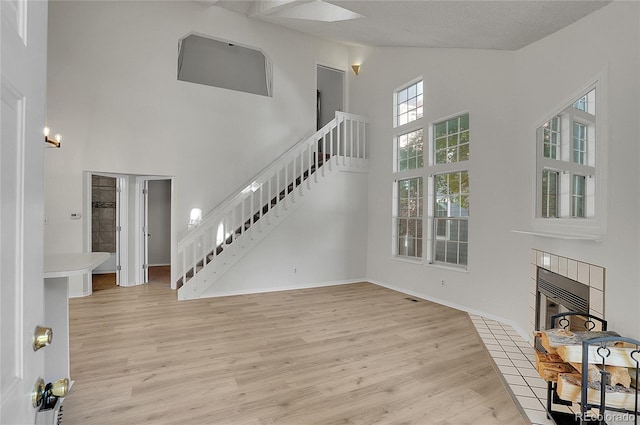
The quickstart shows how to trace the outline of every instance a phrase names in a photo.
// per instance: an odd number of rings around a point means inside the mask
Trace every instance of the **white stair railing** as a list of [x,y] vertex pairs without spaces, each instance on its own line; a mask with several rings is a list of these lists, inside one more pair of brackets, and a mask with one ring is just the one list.
[[318,181],[319,175],[324,177],[326,169],[362,167],[367,163],[368,154],[366,139],[366,118],[349,113],[337,112],[335,118],[307,139],[299,142],[274,161],[239,190],[203,217],[202,222],[178,243],[178,264],[177,283],[178,287],[184,285],[233,243],[241,241],[244,233],[252,226],[264,226],[270,224],[269,213],[276,208],[287,207],[287,202],[296,202],[296,197],[302,195],[304,191],[311,189],[311,180]]

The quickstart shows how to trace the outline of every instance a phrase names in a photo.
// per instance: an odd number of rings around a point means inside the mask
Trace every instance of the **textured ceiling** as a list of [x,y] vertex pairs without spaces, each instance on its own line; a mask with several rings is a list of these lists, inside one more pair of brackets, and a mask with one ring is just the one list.
[[[360,45],[384,47],[424,47],[517,50],[565,27],[606,5],[610,1],[558,0],[532,1],[522,0],[500,1],[478,0],[463,1],[411,0],[367,0],[345,1],[327,0],[327,2],[364,15],[360,19],[332,22],[321,22],[280,17],[270,11],[264,12],[266,2],[245,0],[208,0],[218,7],[223,7],[252,17],[323,38],[351,45]],[[282,2],[270,2],[278,5],[271,10],[294,7],[306,1],[295,0]]]

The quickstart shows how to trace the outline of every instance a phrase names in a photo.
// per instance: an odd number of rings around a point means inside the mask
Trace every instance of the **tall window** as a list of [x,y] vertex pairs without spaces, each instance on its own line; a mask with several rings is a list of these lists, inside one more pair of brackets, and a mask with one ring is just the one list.
[[596,119],[596,90],[592,89],[537,129],[537,175],[538,187],[536,216],[540,218],[569,219],[595,217],[595,185],[596,165],[595,161],[596,143],[595,137]]
[[434,261],[458,265],[467,265],[468,251],[469,188],[469,179],[467,171],[462,171],[437,175],[434,179],[435,202],[434,209]]
[[425,161],[423,130],[421,123],[423,116],[423,80],[415,80],[394,92],[394,126],[397,130],[394,139],[394,196],[393,215],[394,219],[393,242],[393,253],[400,257],[420,259],[423,254],[423,236],[424,182],[423,177]]
[[420,80],[405,87],[396,92],[395,115],[395,126],[401,126],[408,123],[423,118],[423,82]]
[[450,265],[463,266],[468,265],[469,183],[468,171],[464,170],[462,163],[470,159],[470,143],[469,114],[463,114],[433,124],[432,132],[433,136],[432,146],[433,158],[431,171],[437,171],[433,178],[432,196],[433,202],[430,217],[432,225],[431,232],[430,261],[437,263],[445,263]]
[[397,216],[397,254],[400,256],[413,257],[422,257],[423,233],[423,187],[422,178],[412,178],[398,181],[397,186],[398,193]]

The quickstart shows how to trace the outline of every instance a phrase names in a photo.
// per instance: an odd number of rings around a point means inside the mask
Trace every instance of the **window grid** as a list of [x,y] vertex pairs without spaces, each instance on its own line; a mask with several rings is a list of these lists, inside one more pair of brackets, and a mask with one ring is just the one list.
[[577,164],[586,164],[587,158],[587,126],[577,122],[573,122],[573,145],[572,149],[573,155],[573,162]]
[[396,109],[396,126],[400,126],[419,119],[423,117],[423,82],[419,81],[397,92]]
[[559,159],[560,135],[560,116],[555,116],[549,121],[543,125],[544,134],[543,135],[543,153],[544,157],[554,159]]
[[403,134],[397,137],[397,156],[398,160],[397,167],[397,171],[405,171],[413,169],[422,168],[424,160],[423,157],[423,129],[418,130]]
[[538,142],[536,171],[537,175],[536,217],[559,219],[553,222],[554,225],[564,225],[563,220],[578,218],[595,218],[596,192],[596,183],[594,177],[596,173],[596,89],[594,87],[537,129]]
[[572,175],[572,205],[571,209],[572,217],[581,218],[585,217],[585,176],[577,175]]
[[558,185],[559,173],[551,170],[544,170],[542,177],[542,217],[547,218],[553,218],[558,217]]
[[433,261],[466,266],[468,262],[468,228],[469,206],[469,180],[467,171],[458,171],[434,176],[434,196],[433,245]]
[[434,124],[434,160],[435,164],[452,163],[467,160],[469,159],[469,114],[459,116]]
[[423,185],[421,177],[399,180],[398,182],[397,229],[397,254],[401,256],[422,258],[423,224],[422,220],[423,214]]

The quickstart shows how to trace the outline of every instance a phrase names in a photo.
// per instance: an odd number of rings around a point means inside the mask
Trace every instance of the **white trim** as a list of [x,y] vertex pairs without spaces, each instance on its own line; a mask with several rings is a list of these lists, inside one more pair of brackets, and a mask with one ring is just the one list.
[[[393,131],[397,134],[399,129],[403,129],[404,127],[417,122],[424,122],[426,115],[424,111],[424,100],[425,94],[424,79],[423,75],[421,75],[399,86],[393,90],[392,98],[393,104],[392,127]],[[418,83],[418,82],[423,81],[423,116],[414,120],[401,125],[398,124],[397,119],[398,112],[397,110],[398,104],[397,100],[398,96],[398,92]]]
[[171,221],[170,237],[171,243],[171,252],[170,256],[171,260],[171,288],[176,290],[176,283],[179,277],[176,275],[177,253],[176,215],[175,202],[174,177],[170,176],[150,175],[136,175],[135,188],[135,207],[134,205],[135,223],[134,229],[135,235],[134,239],[135,259],[134,269],[135,281],[132,285],[140,285],[145,283],[144,274],[142,267],[144,263],[144,257],[141,235],[143,223],[142,216],[142,204],[143,200],[141,186],[141,182],[145,181],[162,180],[169,180],[171,185],[171,203],[170,207]]
[[[85,252],[92,252],[92,175],[108,177],[117,179],[116,186],[121,185],[121,192],[120,201],[116,207],[117,212],[120,216],[120,224],[122,228],[120,236],[120,264],[121,266],[119,286],[131,286],[128,279],[129,274],[128,251],[128,246],[129,242],[128,235],[128,198],[129,176],[122,174],[94,171],[84,171],[84,185],[85,201],[83,215]],[[85,278],[84,284],[89,288],[88,295],[92,293],[92,283],[91,274],[88,274]]]
[[[530,213],[530,229],[521,229],[520,233],[526,231],[538,234],[550,235],[557,234],[561,237],[568,234],[577,236],[581,235],[591,240],[598,241],[602,240],[606,234],[607,212],[607,190],[605,181],[607,174],[607,153],[611,135],[608,123],[609,108],[608,106],[609,78],[607,66],[592,79],[590,83],[573,92],[563,100],[560,106],[550,109],[554,113],[549,113],[535,123],[533,128],[528,131],[526,139],[534,141],[531,145],[533,166],[535,177],[532,182],[533,207]],[[538,181],[539,167],[543,166],[538,162],[539,150],[537,131],[543,124],[566,109],[582,96],[595,88],[596,91],[596,102],[595,173],[595,216],[590,218],[578,218],[566,217],[554,219],[537,217],[540,205],[538,190]]]

